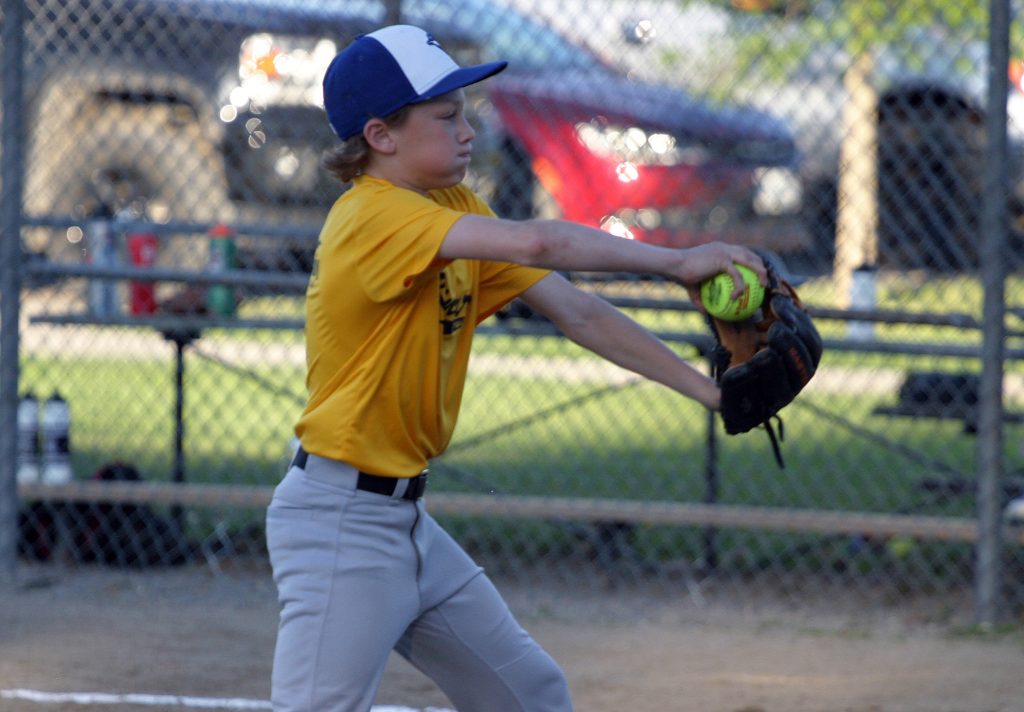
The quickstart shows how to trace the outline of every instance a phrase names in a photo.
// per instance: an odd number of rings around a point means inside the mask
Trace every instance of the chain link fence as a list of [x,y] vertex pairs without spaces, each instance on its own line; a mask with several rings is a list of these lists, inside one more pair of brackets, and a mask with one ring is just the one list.
[[[1,365],[18,393],[6,392],[7,433],[2,471],[18,486],[0,541],[13,566],[209,566],[219,571],[264,562],[263,510],[295,447],[292,428],[304,404],[303,292],[320,222],[343,187],[326,177],[317,160],[333,139],[321,109],[320,80],[330,58],[354,37],[396,17],[427,28],[462,63],[508,58],[509,71],[468,91],[476,138],[470,182],[505,218],[564,217],[637,241],[682,247],[719,239],[773,250],[801,277],[800,293],[817,318],[828,349],[812,386],[785,412],[784,469],[777,467],[763,432],[728,438],[707,411],[580,351],[517,302],[486,323],[478,336],[462,416],[450,451],[432,465],[430,500],[434,513],[494,576],[599,589],[610,584],[679,592],[699,600],[773,590],[792,603],[842,590],[875,602],[912,594],[991,592],[1009,612],[1024,606],[1024,496],[1021,233],[1024,210],[1024,99],[1018,55],[997,51],[1002,27],[979,5],[956,2],[852,3],[787,0],[681,1],[407,0],[399,2],[282,0],[6,0],[2,21],[20,23],[22,42],[5,44],[4,100],[5,255],[5,339],[18,353]],[[704,369],[709,334],[680,287],[650,278],[579,274],[572,279],[616,303]],[[988,93],[990,76],[1007,82],[1004,120]],[[1008,130],[1005,150],[985,152],[991,127]],[[1003,239],[1000,258],[985,263],[983,244]]]

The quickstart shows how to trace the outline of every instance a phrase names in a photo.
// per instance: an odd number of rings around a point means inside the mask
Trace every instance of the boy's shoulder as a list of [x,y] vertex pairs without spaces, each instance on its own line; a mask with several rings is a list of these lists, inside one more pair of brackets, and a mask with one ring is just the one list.
[[436,202],[447,207],[464,212],[486,215],[493,215],[492,211],[485,201],[475,192],[463,183],[450,187],[430,192],[430,195]]

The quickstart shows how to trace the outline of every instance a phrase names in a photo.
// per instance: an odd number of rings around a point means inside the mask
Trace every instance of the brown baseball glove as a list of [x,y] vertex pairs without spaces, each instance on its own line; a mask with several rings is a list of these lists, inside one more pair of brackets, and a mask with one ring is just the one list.
[[[714,375],[721,389],[721,414],[727,434],[739,434],[764,424],[770,438],[777,461],[783,467],[779,442],[784,436],[779,411],[794,400],[814,375],[822,354],[821,338],[793,286],[781,276],[770,254],[759,252],[766,266],[769,280],[762,305],[754,315],[742,321],[724,321],[708,315],[707,320],[717,342],[711,353]],[[777,436],[770,421],[774,416],[780,429]]]

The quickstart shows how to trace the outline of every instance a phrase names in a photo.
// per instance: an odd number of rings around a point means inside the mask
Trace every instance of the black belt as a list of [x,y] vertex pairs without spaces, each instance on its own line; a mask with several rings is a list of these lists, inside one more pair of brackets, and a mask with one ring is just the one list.
[[[403,499],[416,500],[423,496],[427,485],[428,471],[424,470],[420,474],[410,478],[402,478],[376,475],[358,470],[358,475],[356,487],[361,490],[389,496],[393,495],[401,479],[408,479],[408,485],[402,496]],[[308,460],[308,454],[303,448],[299,447],[290,465],[304,470]]]

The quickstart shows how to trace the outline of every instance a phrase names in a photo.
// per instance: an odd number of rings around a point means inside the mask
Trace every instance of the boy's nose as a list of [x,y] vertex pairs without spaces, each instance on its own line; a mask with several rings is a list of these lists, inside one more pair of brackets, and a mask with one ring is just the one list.
[[475,130],[467,118],[463,117],[461,129],[461,138],[465,141],[469,141],[476,137]]

